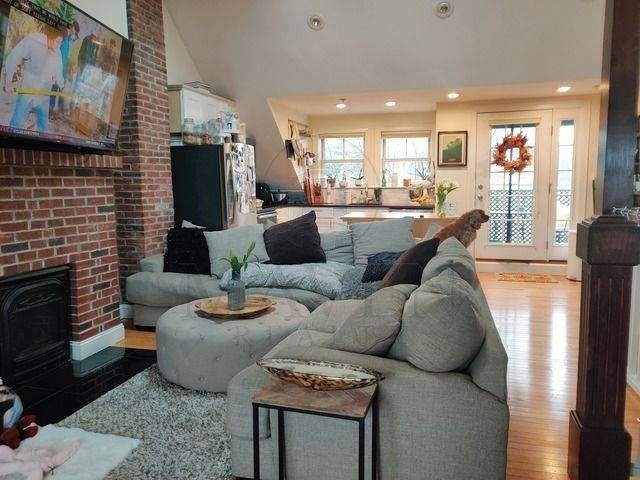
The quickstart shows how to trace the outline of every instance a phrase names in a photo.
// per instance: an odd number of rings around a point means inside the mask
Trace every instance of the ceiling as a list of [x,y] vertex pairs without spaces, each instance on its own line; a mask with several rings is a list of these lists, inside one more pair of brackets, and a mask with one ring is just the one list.
[[[506,85],[424,90],[342,93],[316,95],[306,95],[272,98],[268,99],[288,108],[309,115],[368,114],[434,111],[437,103],[477,101],[511,98],[529,98],[548,97],[568,95],[586,95],[596,93],[600,87],[600,79],[569,81],[572,88],[570,92],[562,94],[555,91],[562,83],[556,82],[533,84],[518,84]],[[335,105],[342,99],[346,100],[347,108],[338,110]],[[447,94],[455,91],[461,95],[458,99],[452,100],[447,98]],[[385,106],[385,102],[390,100],[396,101],[396,105],[392,107]]]
[[[565,83],[600,78],[605,0],[452,0],[455,10],[450,18],[442,21],[432,13],[437,0],[166,0],[166,5],[185,44],[204,80],[213,84],[219,93],[235,100],[251,134],[257,138],[258,177],[282,188],[300,186],[282,151],[282,143],[267,101],[271,98],[325,95],[333,106],[340,97],[351,97],[354,105],[360,96],[342,92],[443,92],[451,88],[460,89],[466,99],[472,98],[473,87],[489,86],[516,94],[519,87],[504,87],[515,84]],[[414,110],[421,104],[433,106],[434,98],[430,94],[407,94],[406,101]],[[324,30],[314,31],[307,26],[307,17],[314,12],[321,13],[327,21]]]

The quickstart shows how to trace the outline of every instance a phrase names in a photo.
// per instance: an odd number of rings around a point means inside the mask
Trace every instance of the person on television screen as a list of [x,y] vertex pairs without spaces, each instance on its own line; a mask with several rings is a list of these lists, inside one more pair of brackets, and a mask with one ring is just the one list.
[[116,74],[117,72],[116,52],[115,51],[116,43],[115,39],[110,39],[108,44],[105,40],[105,46],[99,50],[99,55],[98,66],[105,72],[111,74]]
[[35,113],[37,131],[47,133],[49,125],[49,98],[52,92],[50,87],[56,82],[61,83],[63,78],[62,65],[62,59],[60,48],[64,32],[46,24],[42,32],[34,32],[27,35],[15,45],[6,57],[5,66],[2,77],[2,84],[4,92],[10,92],[12,88],[11,80],[14,72],[18,70],[20,64],[23,63],[23,74],[20,88],[16,88],[17,95],[10,124],[11,128],[23,129],[31,110]]
[[[52,87],[52,92],[60,92],[64,90],[67,84],[67,75],[71,44],[77,40],[80,32],[80,28],[78,22],[74,21],[67,30],[67,33],[62,40],[60,46],[60,50],[62,61],[62,73],[63,75],[62,84],[54,83]],[[63,111],[64,107],[64,98],[60,95],[52,95],[50,98],[50,114],[52,114],[56,105],[56,99],[57,101],[58,111]]]

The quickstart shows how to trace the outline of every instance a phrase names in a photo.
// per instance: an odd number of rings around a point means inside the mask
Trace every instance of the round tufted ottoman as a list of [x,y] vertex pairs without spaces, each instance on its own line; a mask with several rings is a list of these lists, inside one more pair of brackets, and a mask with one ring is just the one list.
[[281,298],[273,298],[278,303],[267,312],[256,318],[235,320],[212,319],[200,317],[196,312],[195,305],[197,301],[171,308],[160,317],[156,326],[157,356],[159,370],[167,380],[187,388],[215,392],[226,392],[227,386],[232,377],[261,358],[284,338],[297,329],[301,322],[310,315],[306,307],[292,300]]

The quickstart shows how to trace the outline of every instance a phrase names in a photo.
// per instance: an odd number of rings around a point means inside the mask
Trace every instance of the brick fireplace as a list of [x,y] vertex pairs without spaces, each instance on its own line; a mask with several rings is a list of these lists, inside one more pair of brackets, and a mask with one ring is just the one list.
[[127,276],[137,271],[141,257],[163,252],[166,232],[173,225],[173,207],[169,147],[169,121],[164,37],[163,32],[162,0],[127,0],[127,15],[130,39],[134,42],[134,53],[120,134],[119,148],[122,156],[88,155],[0,148],[0,278],[60,265],[70,265],[71,321],[71,353],[74,358],[83,358],[120,339],[124,333],[118,305],[126,294],[119,289]]
[[114,171],[122,167],[122,158],[111,156],[83,155],[4,149],[0,149],[0,277],[68,264],[72,267],[70,274],[72,352],[74,344],[121,325],[119,314],[120,293],[118,282],[118,256],[117,251],[114,188]]

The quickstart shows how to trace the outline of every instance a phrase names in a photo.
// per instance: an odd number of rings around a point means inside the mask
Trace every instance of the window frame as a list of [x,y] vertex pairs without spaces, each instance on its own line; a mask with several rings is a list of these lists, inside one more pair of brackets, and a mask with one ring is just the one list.
[[[366,155],[366,132],[351,132],[349,133],[327,133],[319,136],[320,164],[321,176],[329,176],[325,171],[325,164],[331,164],[337,165],[344,164],[361,163],[360,169],[364,176]],[[328,161],[325,157],[325,139],[341,139],[343,143],[343,157],[340,159],[330,159]],[[362,144],[362,158],[344,158],[345,146],[345,141],[351,138],[362,138]],[[360,172],[351,172],[351,175],[356,175]]]
[[[407,131],[382,131],[380,134],[380,151],[381,171],[387,170],[392,173],[394,169],[388,169],[388,164],[404,164],[421,162],[426,165],[430,164],[432,157],[432,144],[433,142],[431,130],[411,130]],[[405,139],[405,143],[411,138],[425,138],[427,141],[427,157],[386,158],[386,139],[398,138]],[[411,175],[411,180],[419,180],[415,170]]]

